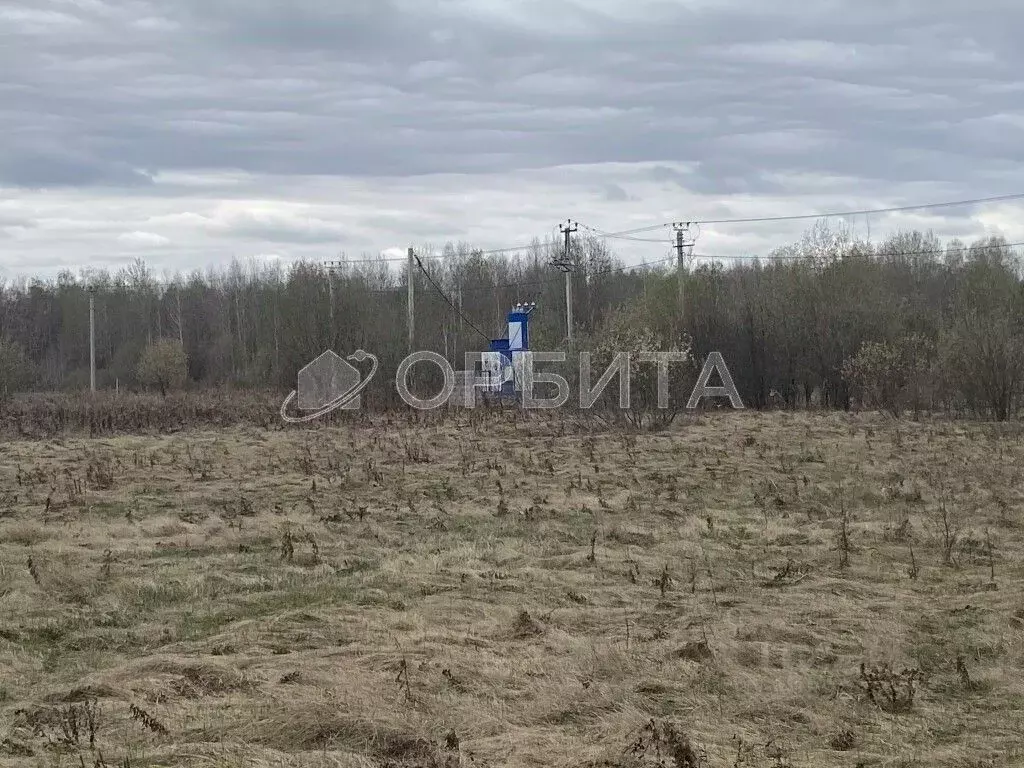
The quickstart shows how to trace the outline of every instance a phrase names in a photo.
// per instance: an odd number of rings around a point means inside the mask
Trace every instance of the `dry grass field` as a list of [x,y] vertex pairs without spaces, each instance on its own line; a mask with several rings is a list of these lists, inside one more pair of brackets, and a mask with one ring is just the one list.
[[400,420],[295,430],[239,428],[106,438],[0,443],[0,766],[118,767],[551,766],[766,768],[773,766],[1024,766],[1024,428],[836,414],[717,413],[678,422],[669,432],[639,435],[583,430],[567,421],[517,420],[508,412],[414,424]]

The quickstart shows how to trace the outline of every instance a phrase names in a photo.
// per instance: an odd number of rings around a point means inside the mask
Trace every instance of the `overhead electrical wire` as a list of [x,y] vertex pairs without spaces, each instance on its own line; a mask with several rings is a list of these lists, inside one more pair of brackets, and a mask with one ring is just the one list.
[[[814,254],[727,255],[704,253],[692,253],[689,258],[716,261],[799,261],[814,258]],[[929,255],[941,255],[953,253],[965,253],[973,250],[978,246],[965,246],[960,248],[944,248],[898,252],[890,254],[871,252],[848,253],[842,257],[846,259],[857,258],[869,259],[888,256],[911,257]],[[462,290],[464,295],[510,289],[534,287],[563,282],[563,278],[559,277],[533,281],[509,283]],[[589,278],[620,272],[639,270],[677,261],[675,256],[665,258],[633,265],[627,265],[586,273]],[[986,244],[979,247],[986,249],[999,249],[1024,248],[1024,241],[1004,243]],[[388,294],[404,290],[398,287],[388,289],[373,289],[373,293]],[[431,283],[438,290],[437,284],[428,276]],[[450,305],[452,302],[442,292],[442,295]],[[420,262],[419,267],[426,273]]]
[[[942,248],[926,250],[895,252],[890,253],[865,251],[843,254],[841,258],[876,258],[889,256],[906,257],[929,255],[938,255],[968,252],[978,248],[984,249],[989,248],[1004,249],[1024,247],[1024,241],[1020,242],[988,244],[980,246],[967,246],[959,248]],[[796,254],[742,255],[729,256],[706,254],[693,254],[693,258],[702,258],[716,260],[741,260],[754,261],[758,260],[771,261],[798,260],[814,258],[814,254]]]
[[[445,255],[447,254],[423,255],[423,259],[434,260],[442,260],[461,257],[470,258],[481,256],[496,255],[526,251],[538,248],[544,248],[544,244],[531,244],[483,250],[473,250],[467,254]],[[391,257],[380,256],[341,260],[332,264],[332,268],[354,264],[368,264],[401,263],[407,261],[407,257]]]
[[[689,224],[726,224],[761,223],[806,220],[821,218],[844,217],[893,213],[943,208],[1024,199],[1024,192],[981,198],[871,209],[825,212],[806,214],[758,217],[715,219],[690,219]],[[585,228],[606,237],[619,237],[655,231],[662,228],[671,227],[675,222],[665,222],[657,224],[612,232],[606,231],[581,223]]]
[[[697,219],[688,221],[686,226],[696,226],[699,232],[700,224],[724,224],[792,221],[822,218],[867,215],[943,208],[1024,199],[1024,192],[1003,195],[942,202],[881,208],[781,216],[722,219]],[[675,246],[671,238],[642,238],[635,235],[673,226],[678,222],[667,222],[660,224],[613,232],[609,232],[583,223],[579,226],[600,237],[627,241],[659,244]],[[693,259],[744,261],[771,261],[808,259],[810,254],[724,255],[690,253]],[[546,247],[535,242],[525,245],[470,251],[469,257],[515,253]],[[333,264],[339,266],[350,264],[380,264],[404,262],[408,257],[389,257],[379,256],[374,258],[348,259]],[[484,290],[530,287],[558,282],[560,278],[548,280],[492,286]],[[640,265],[623,267],[591,274],[595,276],[628,269],[638,269],[675,260],[671,257]],[[967,251],[971,248],[952,249],[944,248],[930,251],[908,252],[900,255],[908,256]],[[984,246],[1004,248],[1023,247],[1024,243],[1008,243]],[[459,256],[439,254],[423,258],[442,260]],[[415,256],[419,267],[437,289],[436,285],[423,267],[420,257]],[[393,289],[373,290],[376,293],[390,293]],[[861,255],[868,257],[878,255],[866,253]]]
[[617,235],[613,233],[605,233],[583,224],[580,224],[586,229],[601,237],[626,241],[637,242],[667,244],[673,244],[673,240],[666,238],[645,238],[628,235]]
[[[692,219],[685,223],[692,226],[723,224],[765,223],[880,214],[944,208],[1024,199],[1024,192],[1004,195],[950,201],[881,208],[775,216],[713,219]],[[636,235],[671,227],[678,222],[668,222],[617,231],[609,231],[580,222],[580,226],[599,237],[634,242],[674,245],[673,238],[643,238]],[[464,256],[471,258],[479,256],[499,255],[522,252],[547,247],[543,244],[532,243],[528,244],[472,251]],[[378,256],[369,258],[349,259],[336,262],[336,266],[367,264],[399,263],[407,261],[407,257]],[[438,254],[428,256],[424,254],[423,259],[440,260],[460,258],[463,254]],[[750,258],[746,257],[720,257],[725,258]]]
[[479,329],[445,293],[423,266],[418,256],[414,256],[415,262],[422,273],[437,292],[462,319],[479,335],[489,342],[491,339]]
[[[742,261],[796,261],[814,258],[814,254],[725,255],[697,252],[690,254],[689,258],[717,261],[737,260]],[[633,265],[627,265],[586,273],[588,277],[592,277],[626,271],[642,269],[676,261],[676,255],[665,258]],[[537,281],[510,283],[473,289],[463,292],[470,293],[550,284],[563,282],[562,276]],[[910,257],[928,255],[941,255],[953,253],[963,253],[974,250],[975,246],[966,246],[959,248],[944,248],[897,252],[892,256]],[[987,244],[980,248],[1006,249],[1024,247],[1024,241],[1007,243]],[[884,253],[866,252],[844,254],[843,258],[875,258],[888,255]]]
[[[563,282],[564,277],[557,277],[534,281],[511,283],[500,285],[475,288],[463,291],[464,294],[469,293],[492,292],[498,290],[539,286]],[[677,257],[673,256],[668,258],[647,262],[637,265],[626,265],[585,273],[587,277],[596,277],[631,270],[640,270],[652,266],[674,261]]]

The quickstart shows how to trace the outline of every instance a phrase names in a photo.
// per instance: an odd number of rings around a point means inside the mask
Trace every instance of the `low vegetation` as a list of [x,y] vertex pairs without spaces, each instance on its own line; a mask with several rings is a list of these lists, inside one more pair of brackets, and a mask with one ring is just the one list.
[[[680,283],[674,260],[628,268],[603,239],[580,229],[566,254],[560,237],[517,255],[485,254],[466,244],[444,246],[442,260],[424,259],[426,275],[415,272],[415,348],[441,353],[463,370],[466,353],[479,352],[507,327],[506,314],[517,302],[537,302],[530,324],[530,347],[539,351],[567,350],[564,276],[550,267],[553,257],[572,261],[574,352],[592,350],[606,360],[621,352],[653,349],[690,351],[697,367],[688,378],[680,365],[676,372],[691,388],[701,364],[712,351],[722,353],[744,402],[750,407],[804,407],[931,410],[1010,421],[1024,409],[1024,278],[1020,249],[1002,238],[943,242],[931,232],[899,232],[879,242],[858,239],[850,229],[821,221],[795,243],[771,250],[764,261],[696,258]],[[142,260],[116,271],[0,285],[0,398],[22,391],[85,392],[90,382],[89,289],[95,290],[96,379],[99,390],[171,392],[183,385],[190,390],[274,390],[282,398],[296,386],[298,371],[328,349],[347,356],[361,349],[378,356],[382,372],[361,395],[366,409],[402,408],[392,377],[407,352],[408,292],[403,267],[373,260],[327,268],[323,263],[241,264],[161,281]],[[651,420],[639,411],[617,413],[634,422]],[[440,373],[424,376],[438,392]]]
[[585,424],[508,411],[441,416],[367,417],[306,430],[247,425],[154,435],[9,440],[0,444],[0,766],[156,767],[509,766],[767,768],[771,766],[1008,766],[1021,764],[1024,726],[1024,528],[1024,430],[1020,426],[896,420],[871,415],[728,412],[680,417],[660,433],[591,432]]

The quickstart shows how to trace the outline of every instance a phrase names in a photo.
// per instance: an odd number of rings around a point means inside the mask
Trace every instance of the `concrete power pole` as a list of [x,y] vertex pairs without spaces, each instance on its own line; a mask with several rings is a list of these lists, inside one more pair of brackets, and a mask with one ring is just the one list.
[[408,295],[408,304],[407,308],[408,316],[408,350],[410,354],[414,351],[415,338],[414,333],[415,329],[414,320],[414,250],[410,247],[408,250],[407,273]]
[[90,392],[96,393],[96,375],[95,352],[95,286],[89,287],[89,316],[90,338]]
[[564,251],[561,257],[552,261],[552,265],[564,272],[565,276],[567,337],[569,344],[573,343],[573,312],[572,289],[572,274],[574,267],[571,257],[571,234],[578,230],[578,225],[573,223],[570,218],[565,225],[560,225],[560,231],[564,234],[565,240]]
[[687,236],[689,232],[689,224],[675,223],[673,225],[676,234],[677,268],[678,295],[680,326],[685,329],[685,306],[686,258],[685,249],[692,246],[693,242],[687,242]]
[[335,260],[333,261],[325,261],[324,265],[327,269],[327,274],[329,293],[329,307],[330,329],[330,346],[333,347],[337,340],[336,324],[335,319],[335,304],[334,281],[335,272],[341,265],[340,261]]

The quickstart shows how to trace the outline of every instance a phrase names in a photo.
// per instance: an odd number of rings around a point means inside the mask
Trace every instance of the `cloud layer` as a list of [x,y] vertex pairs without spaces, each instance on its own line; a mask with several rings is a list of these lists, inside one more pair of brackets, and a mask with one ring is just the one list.
[[[288,4],[251,0],[10,0],[0,10],[0,265],[10,273],[40,273],[142,257],[163,269],[202,267],[261,252],[316,259],[454,238],[499,247],[543,235],[566,216],[610,230],[664,220],[789,213],[971,198],[1020,191],[1019,171],[1024,135],[1024,56],[1013,35],[1024,26],[1024,7],[1008,0],[968,4],[955,0],[867,2],[584,0],[348,0],[294,0]],[[1024,240],[1017,206],[861,221],[876,236],[899,226],[932,226],[941,234],[969,237],[995,231]],[[704,235],[721,252],[763,251],[797,235],[802,225],[713,228]],[[659,244],[620,243],[630,261],[663,256]]]

